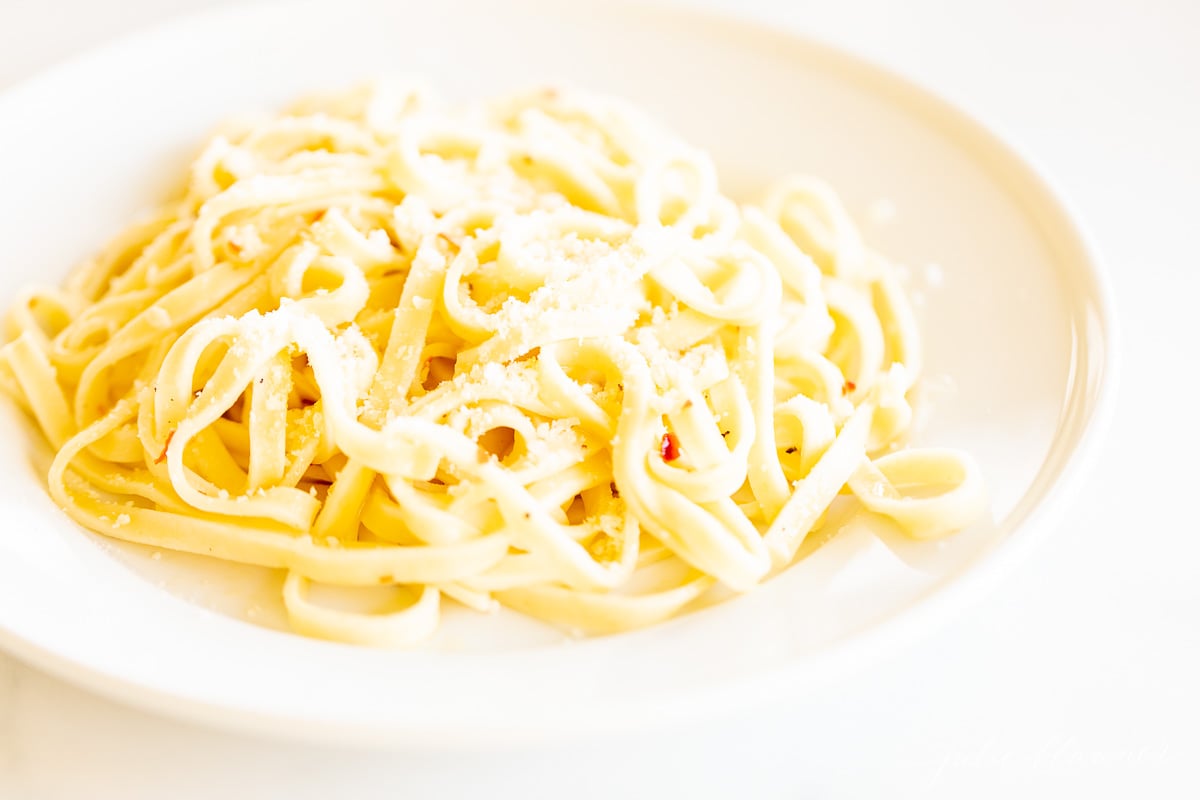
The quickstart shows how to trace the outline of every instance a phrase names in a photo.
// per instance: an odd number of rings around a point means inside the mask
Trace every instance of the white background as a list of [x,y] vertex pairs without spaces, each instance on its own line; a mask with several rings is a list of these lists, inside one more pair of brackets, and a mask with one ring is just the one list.
[[[225,795],[290,798],[429,796],[847,797],[1200,796],[1200,517],[1196,515],[1200,333],[1195,311],[1200,284],[1200,3],[1184,0],[809,1],[693,0],[695,5],[728,10],[827,39],[902,71],[960,104],[1019,146],[1055,178],[1093,231],[1114,282],[1123,337],[1123,372],[1116,420],[1100,464],[1066,522],[992,597],[929,640],[803,704],[780,706],[683,730],[498,753],[391,754],[286,745],[192,727],[114,705],[0,655],[0,798],[204,798]],[[0,88],[123,31],[226,0],[0,0]]]

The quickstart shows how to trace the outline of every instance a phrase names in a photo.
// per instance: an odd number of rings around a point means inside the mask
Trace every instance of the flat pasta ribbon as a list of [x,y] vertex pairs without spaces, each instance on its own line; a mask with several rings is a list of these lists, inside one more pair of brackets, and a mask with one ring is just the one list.
[[[76,522],[107,537],[284,570],[283,603],[295,632],[369,646],[410,647],[436,634],[447,600],[485,613],[502,605],[573,630],[605,634],[653,624],[688,610],[717,587],[744,593],[790,562],[838,496],[846,493],[919,540],[946,535],[968,525],[987,509],[980,470],[966,454],[951,449],[900,449],[912,423],[909,395],[921,372],[918,328],[894,266],[867,246],[831,188],[810,177],[785,177],[760,205],[739,205],[721,194],[712,160],[619,100],[558,89],[525,92],[457,110],[417,85],[374,85],[303,101],[277,117],[227,128],[192,162],[183,192],[125,231],[59,287],[31,287],[12,305],[0,354],[0,385],[27,411],[56,454],[48,474],[48,492]],[[355,596],[390,591],[386,606],[365,611],[323,602],[324,586]]]

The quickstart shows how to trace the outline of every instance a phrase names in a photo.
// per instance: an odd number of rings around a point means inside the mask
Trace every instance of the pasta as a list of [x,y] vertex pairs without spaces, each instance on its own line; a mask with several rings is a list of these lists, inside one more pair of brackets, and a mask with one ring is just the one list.
[[[739,206],[721,194],[710,158],[617,100],[557,89],[532,91],[465,108],[446,107],[421,86],[376,84],[303,101],[279,116],[235,123],[213,137],[192,165],[181,194],[124,232],[59,287],[31,287],[12,305],[0,360],[0,382],[32,417],[56,453],[46,481],[52,498],[78,523],[107,537],[286,570],[283,601],[297,633],[382,647],[414,645],[436,631],[444,598],[483,612],[501,605],[574,629],[603,634],[649,625],[677,614],[718,586],[743,593],[788,565],[839,495],[850,494],[918,539],[942,536],[968,525],[985,509],[983,484],[973,460],[955,449],[900,449],[913,415],[907,397],[921,371],[918,329],[893,265],[866,246],[833,192],[818,180],[796,177],[781,181],[758,206]],[[369,614],[321,604],[311,586],[397,587],[394,607]]]

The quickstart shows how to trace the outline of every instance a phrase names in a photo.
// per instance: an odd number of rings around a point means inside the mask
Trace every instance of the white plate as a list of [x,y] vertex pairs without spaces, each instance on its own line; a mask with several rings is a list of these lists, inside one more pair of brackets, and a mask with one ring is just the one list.
[[870,242],[912,266],[926,340],[931,414],[918,441],[966,447],[981,461],[992,495],[994,520],[940,546],[911,544],[855,526],[756,594],[648,630],[578,642],[516,617],[457,614],[428,648],[414,652],[380,652],[307,640],[278,630],[277,574],[117,544],[81,531],[57,511],[42,489],[44,456],[6,403],[0,421],[8,456],[0,465],[0,645],[54,673],[130,702],[190,718],[302,737],[388,746],[500,741],[621,728],[720,710],[808,689],[927,631],[989,585],[1032,541],[1049,532],[1091,458],[1110,405],[1115,350],[1109,298],[1094,257],[1060,202],[1023,160],[962,114],[903,80],[830,48],[738,22],[610,4],[470,1],[430,3],[374,2],[230,9],[142,33],[62,66],[0,98],[0,239],[5,245],[0,302],[29,280],[56,280],[168,187],[211,126],[228,114],[277,106],[299,94],[389,72],[422,75],[454,97],[478,97],[518,86],[561,79],[633,99],[715,154],[726,190],[743,196],[781,172],[800,170],[828,178],[860,219],[878,199],[898,209],[893,222],[866,226]]

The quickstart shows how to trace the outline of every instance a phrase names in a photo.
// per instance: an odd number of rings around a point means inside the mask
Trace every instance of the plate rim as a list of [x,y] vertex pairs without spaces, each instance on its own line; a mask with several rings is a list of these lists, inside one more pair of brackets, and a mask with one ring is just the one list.
[[[1055,179],[1031,154],[952,100],[892,66],[806,32],[723,11],[686,7],[671,0],[579,0],[566,8],[550,0],[520,0],[524,8],[549,7],[576,17],[594,10],[630,18],[650,15],[734,27],[744,36],[765,37],[782,48],[798,48],[835,63],[842,72],[885,92],[925,123],[947,131],[955,142],[969,141],[973,161],[985,150],[989,161],[998,162],[1054,219],[1041,225],[1043,236],[1054,229],[1062,240],[1054,249],[1060,262],[1062,247],[1075,251],[1075,268],[1089,289],[1085,298],[1076,290],[1064,295],[1087,316],[1086,349],[1101,356],[1088,362],[1085,386],[1074,368],[1064,394],[1064,409],[1039,470],[1006,519],[1017,518],[1011,530],[963,573],[926,592],[908,608],[826,646],[816,653],[790,657],[784,664],[681,695],[655,708],[655,714],[629,721],[596,714],[567,726],[541,723],[512,731],[505,746],[565,735],[594,735],[641,727],[662,727],[759,705],[786,687],[786,697],[814,690],[926,638],[974,606],[1042,542],[1072,506],[1096,462],[1113,419],[1120,368],[1120,335],[1114,290],[1103,259],[1085,222]],[[182,719],[212,727],[313,743],[358,743],[382,749],[448,749],[497,742],[490,732],[415,729],[401,725],[322,721],[319,731],[296,723],[312,719],[303,714],[252,711],[232,703],[220,705],[137,682],[74,660],[0,625],[0,650],[73,685],[151,713]],[[212,7],[142,26],[71,55],[0,91],[0,121],[24,95],[37,94],[43,85],[143,41],[173,35],[198,23],[259,12],[328,5],[321,0],[271,1]],[[1073,442],[1063,447],[1063,426],[1073,404],[1084,410]],[[1039,495],[1029,496],[1047,475],[1054,476]],[[797,690],[795,676],[802,667],[805,687]],[[1077,346],[1070,355],[1073,367],[1080,357]],[[987,169],[990,180],[997,181],[994,167]]]

